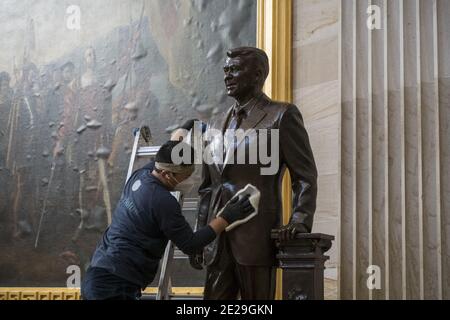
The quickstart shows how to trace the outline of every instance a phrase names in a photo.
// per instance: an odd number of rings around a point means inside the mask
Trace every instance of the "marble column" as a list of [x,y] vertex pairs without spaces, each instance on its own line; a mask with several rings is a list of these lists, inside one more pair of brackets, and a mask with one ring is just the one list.
[[[450,71],[450,2],[445,0],[341,0],[340,5],[340,53],[339,57],[340,105],[340,143],[339,188],[340,192],[339,279],[340,295],[341,299],[450,299],[450,128],[449,76]],[[367,286],[368,266],[379,266],[381,281],[380,288],[371,290]],[[380,28],[370,29],[367,25],[368,17],[377,11],[368,10],[369,6],[379,7]]]

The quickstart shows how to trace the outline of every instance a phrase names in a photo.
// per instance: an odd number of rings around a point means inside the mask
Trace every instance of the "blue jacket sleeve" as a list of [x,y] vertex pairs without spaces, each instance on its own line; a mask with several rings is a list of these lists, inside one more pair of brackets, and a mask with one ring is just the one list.
[[153,161],[151,161],[148,163],[143,167],[141,168],[145,169],[149,169],[153,171],[154,169],[155,162]]
[[169,240],[173,241],[178,248],[187,255],[191,255],[200,250],[215,239],[216,234],[212,228],[208,225],[194,232],[191,227],[182,214],[180,206],[176,199],[170,195],[160,201],[157,211],[157,219],[160,229]]

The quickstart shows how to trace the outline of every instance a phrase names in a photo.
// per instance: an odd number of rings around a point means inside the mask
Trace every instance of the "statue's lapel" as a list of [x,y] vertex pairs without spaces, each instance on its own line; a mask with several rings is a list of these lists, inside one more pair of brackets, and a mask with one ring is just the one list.
[[223,168],[224,156],[225,152],[223,142],[223,134],[225,130],[227,124],[232,112],[233,106],[228,109],[228,111],[215,118],[215,119],[212,123],[211,128],[216,130],[216,135],[209,137],[210,141],[210,155],[217,170],[221,172]]
[[240,128],[244,131],[244,134],[237,137],[238,139],[236,144],[231,144],[226,150],[226,155],[223,167],[224,169],[228,165],[236,152],[239,146],[247,135],[251,132],[249,131],[253,129],[263,120],[267,113],[263,109],[269,102],[268,98],[263,94],[258,100],[253,108],[252,108],[248,117],[242,121]]

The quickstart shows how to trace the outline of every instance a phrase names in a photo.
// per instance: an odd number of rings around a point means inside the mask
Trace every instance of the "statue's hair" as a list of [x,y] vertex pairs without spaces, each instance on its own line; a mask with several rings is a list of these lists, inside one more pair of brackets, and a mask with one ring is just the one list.
[[239,57],[243,57],[247,58],[251,60],[255,63],[255,66],[259,68],[263,75],[262,84],[263,84],[267,77],[269,73],[269,62],[267,54],[263,50],[253,47],[240,47],[229,50],[226,55],[231,58]]

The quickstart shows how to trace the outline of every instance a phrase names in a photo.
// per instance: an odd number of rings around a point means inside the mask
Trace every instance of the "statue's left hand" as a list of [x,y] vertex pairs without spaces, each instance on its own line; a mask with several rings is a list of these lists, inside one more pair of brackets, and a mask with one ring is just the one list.
[[292,223],[292,222],[287,225],[284,226],[279,229],[279,240],[282,242],[294,239],[295,235],[298,233],[307,233],[309,232],[306,227],[306,226],[300,223]]

